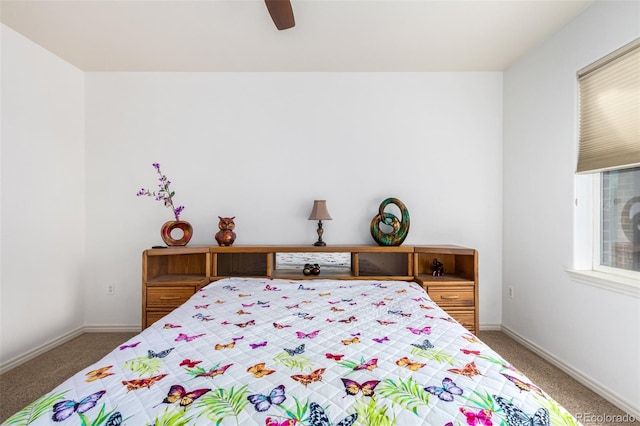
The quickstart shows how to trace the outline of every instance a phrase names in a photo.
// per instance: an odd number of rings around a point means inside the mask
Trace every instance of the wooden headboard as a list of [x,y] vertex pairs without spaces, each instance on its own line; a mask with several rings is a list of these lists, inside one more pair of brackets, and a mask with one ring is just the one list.
[[[452,245],[426,246],[396,246],[350,245],[322,246],[265,245],[261,246],[196,246],[159,248],[144,250],[142,258],[142,327],[146,327],[184,302],[199,289],[213,281],[229,277],[245,277],[306,280],[314,279],[415,281],[424,287],[432,298],[473,332],[477,332],[478,316],[478,263],[476,250]],[[305,260],[317,258],[320,269],[320,275],[304,275],[300,265],[279,262],[279,254],[297,256]],[[336,253],[347,254],[349,262],[342,267],[323,265],[321,259],[327,255]],[[441,263],[444,270],[444,276],[433,276],[432,269],[434,259]]]

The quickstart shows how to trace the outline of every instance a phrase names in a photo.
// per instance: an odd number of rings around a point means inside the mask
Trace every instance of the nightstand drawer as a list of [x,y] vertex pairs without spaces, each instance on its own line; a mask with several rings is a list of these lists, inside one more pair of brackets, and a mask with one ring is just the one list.
[[443,287],[429,286],[427,291],[432,300],[442,307],[454,306],[459,307],[475,307],[474,290],[472,287]]
[[188,300],[193,295],[195,291],[194,287],[165,287],[159,288],[147,287],[147,308],[170,307],[175,307],[179,306]]
[[171,312],[171,310],[167,311],[162,310],[164,311],[148,311],[146,314],[146,323],[144,327],[148,327],[152,324]]
[[473,333],[476,334],[475,314],[475,310],[456,310],[448,309],[446,312],[453,318],[463,326]]

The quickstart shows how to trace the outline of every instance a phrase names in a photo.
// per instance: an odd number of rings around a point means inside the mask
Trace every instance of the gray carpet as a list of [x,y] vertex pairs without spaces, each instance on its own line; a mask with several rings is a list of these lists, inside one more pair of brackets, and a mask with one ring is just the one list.
[[[51,390],[74,373],[99,360],[110,351],[136,334],[134,333],[88,333],[80,336],[0,376],[0,423],[17,411]],[[575,416],[582,414],[621,416],[625,413],[538,356],[513,340],[503,333],[495,331],[484,331],[478,336],[522,372],[537,385],[543,389]],[[603,424],[583,421],[584,426]],[[617,423],[605,423],[612,426]]]
[[624,416],[626,413],[607,401],[554,366],[512,339],[502,332],[492,331],[481,331],[478,337],[528,377],[534,383],[549,394],[584,425],[620,425],[624,423],[600,423],[586,420],[592,419],[596,416]]
[[0,376],[0,423],[5,420],[16,412],[48,392],[78,371],[98,361],[105,355],[138,333],[88,333],[79,336],[64,344],[37,357],[5,373]]

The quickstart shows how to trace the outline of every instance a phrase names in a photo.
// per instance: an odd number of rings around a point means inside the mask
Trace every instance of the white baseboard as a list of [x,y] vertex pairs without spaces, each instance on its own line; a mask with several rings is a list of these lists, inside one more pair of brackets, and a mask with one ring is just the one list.
[[596,393],[604,399],[610,402],[637,419],[640,419],[640,406],[629,401],[612,390],[571,366],[522,336],[507,327],[503,325],[500,329],[508,336],[560,369],[567,374]]
[[57,338],[51,340],[33,349],[6,362],[0,363],[0,375],[27,362],[46,352],[55,348],[85,333],[100,332],[140,332],[141,329],[139,325],[131,326],[86,326],[80,327]]
[[83,327],[83,332],[88,333],[94,333],[117,332],[131,332],[140,333],[141,329],[140,325],[88,325]]
[[33,349],[6,362],[0,363],[0,374],[4,373],[22,364],[27,362],[48,351],[67,342],[72,339],[84,333],[84,326],[56,338],[51,340]]
[[484,323],[486,324],[480,324],[479,326],[479,330],[482,331],[502,331],[502,325],[500,324],[490,324]]

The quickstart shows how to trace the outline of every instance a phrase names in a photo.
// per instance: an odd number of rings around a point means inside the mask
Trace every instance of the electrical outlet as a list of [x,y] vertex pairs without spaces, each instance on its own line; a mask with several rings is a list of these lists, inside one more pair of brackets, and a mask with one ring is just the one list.
[[513,299],[514,297],[514,288],[511,286],[509,286],[508,289],[508,293],[509,297]]
[[115,293],[115,285],[111,283],[109,283],[108,285],[107,283],[106,294],[109,295],[114,295]]

